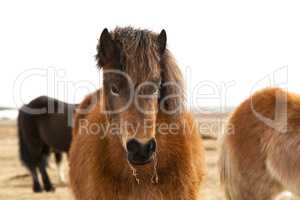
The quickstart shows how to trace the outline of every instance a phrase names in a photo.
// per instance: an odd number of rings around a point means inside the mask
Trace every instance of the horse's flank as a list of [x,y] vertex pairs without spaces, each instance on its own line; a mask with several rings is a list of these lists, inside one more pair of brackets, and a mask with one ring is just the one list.
[[[296,194],[299,193],[300,181],[299,183],[300,171],[299,167],[300,165],[300,150],[299,146],[300,142],[300,122],[300,96],[295,94],[289,93],[281,89],[275,88],[269,88],[256,93],[241,104],[232,115],[229,121],[231,132],[227,132],[225,136],[220,158],[221,180],[224,186],[227,198],[231,200],[246,200],[271,199],[284,190],[290,190]],[[280,115],[286,114],[286,122],[282,121],[283,118],[276,116],[276,109],[282,106],[286,106],[286,111]],[[267,118],[274,122],[272,127],[261,119]],[[278,129],[278,125],[283,126],[286,124],[285,129]],[[264,118],[256,117],[258,116],[264,116]],[[286,130],[284,133],[280,130]]]
[[[47,160],[52,150],[55,152],[57,165],[60,165],[61,159],[61,153],[65,152],[67,153],[70,147],[72,137],[71,133],[72,115],[76,105],[72,104],[68,104],[46,96],[42,96],[32,100],[29,104],[25,105],[19,110],[18,121],[18,126],[19,148],[20,158],[24,165],[27,167],[31,174],[33,179],[33,188],[34,192],[41,192],[43,189],[47,191],[53,191],[54,189],[46,170],[47,164]],[[38,176],[37,169],[41,172],[44,188],[40,185]]]

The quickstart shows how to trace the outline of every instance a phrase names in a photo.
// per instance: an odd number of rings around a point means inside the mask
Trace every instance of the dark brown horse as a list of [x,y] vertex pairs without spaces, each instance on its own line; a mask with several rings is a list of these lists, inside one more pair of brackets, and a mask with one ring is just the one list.
[[[194,200],[198,199],[200,184],[203,178],[203,146],[197,125],[192,115],[184,109],[184,92],[182,84],[182,77],[179,69],[171,54],[166,48],[166,34],[164,30],[159,34],[146,30],[128,28],[118,28],[111,32],[106,29],[102,32],[99,42],[97,58],[98,64],[103,70],[103,88],[85,98],[81,104],[76,115],[73,133],[73,139],[69,155],[70,167],[70,178],[71,186],[77,200],[89,199],[98,200],[115,200],[128,199],[132,200],[145,199],[153,200],[163,199],[168,200],[175,199]],[[82,113],[82,109],[88,112]]]
[[71,135],[72,127],[72,115],[75,108],[75,104],[68,104],[46,96],[42,96],[33,100],[28,104],[23,106],[19,111],[18,120],[18,126],[19,146],[20,158],[22,162],[29,170],[32,176],[33,182],[33,192],[40,192],[43,190],[40,184],[37,173],[37,168],[40,171],[45,191],[54,191],[54,188],[46,171],[47,161],[51,151],[55,152],[56,161],[59,165],[61,161],[62,152],[68,152],[70,146],[72,133]]

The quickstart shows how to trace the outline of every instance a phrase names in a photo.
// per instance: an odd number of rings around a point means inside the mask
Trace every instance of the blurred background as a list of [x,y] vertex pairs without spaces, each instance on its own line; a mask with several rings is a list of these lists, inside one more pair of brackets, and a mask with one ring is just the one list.
[[[299,82],[298,78],[300,62],[300,31],[299,27],[300,17],[298,1],[221,1],[158,1],[154,0],[147,2],[131,1],[23,1],[10,0],[0,2],[0,23],[1,27],[0,38],[0,65],[3,70],[0,74],[0,88],[1,94],[0,105],[4,107],[19,107],[23,104],[40,95],[44,94],[69,102],[80,102],[85,95],[99,87],[101,81],[94,57],[96,50],[96,44],[101,32],[105,27],[112,29],[118,26],[129,26],[145,28],[158,32],[162,29],[166,29],[168,37],[168,46],[179,63],[186,80],[188,105],[192,107],[209,106],[220,108],[236,106],[254,90],[271,85],[287,87],[292,91],[298,91]],[[278,72],[274,79],[274,72]]]
[[[287,88],[291,91],[300,93],[300,69],[300,2],[289,0],[282,1],[272,0],[258,0],[246,1],[234,0],[224,1],[218,0],[202,1],[161,1],[157,0],[145,1],[132,0],[126,1],[75,1],[67,0],[63,1],[3,0],[0,4],[0,66],[2,70],[0,74],[0,119],[14,119],[17,114],[16,109],[39,95],[47,95],[71,103],[79,103],[83,97],[101,86],[101,74],[97,68],[94,57],[99,36],[104,28],[113,29],[117,26],[132,26],[138,28],[144,28],[159,32],[163,29],[167,30],[168,42],[168,47],[176,58],[184,75],[187,89],[187,104],[195,113],[199,111],[217,113],[228,113],[244,99],[259,88],[271,86],[277,86]],[[1,158],[9,161],[1,163],[10,170],[1,174],[2,199],[17,199],[21,196],[25,199],[33,199],[30,192],[30,178],[14,183],[14,177],[8,176],[17,171],[17,176],[27,172],[17,163],[15,134],[14,121],[3,121],[0,130],[2,151],[11,152]],[[218,186],[216,173],[214,170],[209,176],[209,182],[206,186],[207,199],[222,199],[222,194],[216,193]],[[207,142],[208,158],[208,165],[215,170],[216,154],[216,142]],[[66,188],[60,188],[55,197],[48,194],[48,199],[65,199],[68,193]],[[24,187],[16,195],[14,190],[10,188]],[[222,121],[228,115],[219,115]],[[44,196],[36,196],[37,199],[47,198]],[[21,168],[16,169],[11,167],[16,165]],[[10,134],[11,138],[5,137]],[[14,160],[10,159],[15,156]]]

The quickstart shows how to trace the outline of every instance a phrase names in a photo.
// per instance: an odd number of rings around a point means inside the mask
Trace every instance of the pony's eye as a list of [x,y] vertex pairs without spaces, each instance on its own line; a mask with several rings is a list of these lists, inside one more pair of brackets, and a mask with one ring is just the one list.
[[115,96],[119,96],[120,95],[120,91],[118,87],[116,85],[112,85],[111,90],[111,94]]

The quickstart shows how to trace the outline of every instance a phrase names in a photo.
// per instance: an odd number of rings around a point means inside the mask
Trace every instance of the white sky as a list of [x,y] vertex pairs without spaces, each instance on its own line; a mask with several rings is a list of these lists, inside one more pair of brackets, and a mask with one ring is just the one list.
[[[85,94],[99,87],[99,73],[95,65],[94,57],[97,41],[104,27],[111,29],[117,26],[131,25],[135,27],[148,28],[158,32],[163,28],[167,30],[169,48],[175,56],[187,80],[189,103],[197,106],[218,105],[236,105],[249,95],[252,90],[270,85],[265,79],[256,87],[257,83],[269,74],[272,79],[274,71],[278,71],[275,76],[275,84],[285,82],[287,76],[289,90],[300,92],[300,79],[298,78],[300,69],[300,1],[264,1],[260,0],[244,1],[239,0],[233,1],[179,1],[132,1],[83,1],[79,3],[75,1],[21,1],[7,0],[0,2],[0,66],[2,70],[0,74],[0,105],[13,106],[20,106],[21,101],[27,102],[38,95],[45,94],[70,102],[79,102]],[[60,90],[53,92],[53,84],[47,89],[46,71],[50,66],[49,73],[59,71],[56,78],[59,83],[54,86]],[[226,94],[224,89],[217,94],[211,94],[212,86],[221,87],[222,83],[234,81],[235,85],[229,88]],[[68,83],[68,95],[63,95],[62,89],[63,81]],[[88,81],[97,86],[84,88]],[[20,76],[16,84],[17,90],[13,91],[14,81]],[[24,74],[25,69],[30,77],[24,80]],[[207,87],[199,87],[204,83],[209,83]],[[14,102],[13,93],[17,100],[17,105]],[[22,88],[17,85],[24,81]],[[193,90],[197,84],[199,89]],[[15,92],[20,89],[22,93]],[[35,71],[29,70],[36,67]],[[194,101],[200,97],[200,101]],[[282,70],[277,70],[285,66]],[[42,75],[32,75],[33,73]]]

